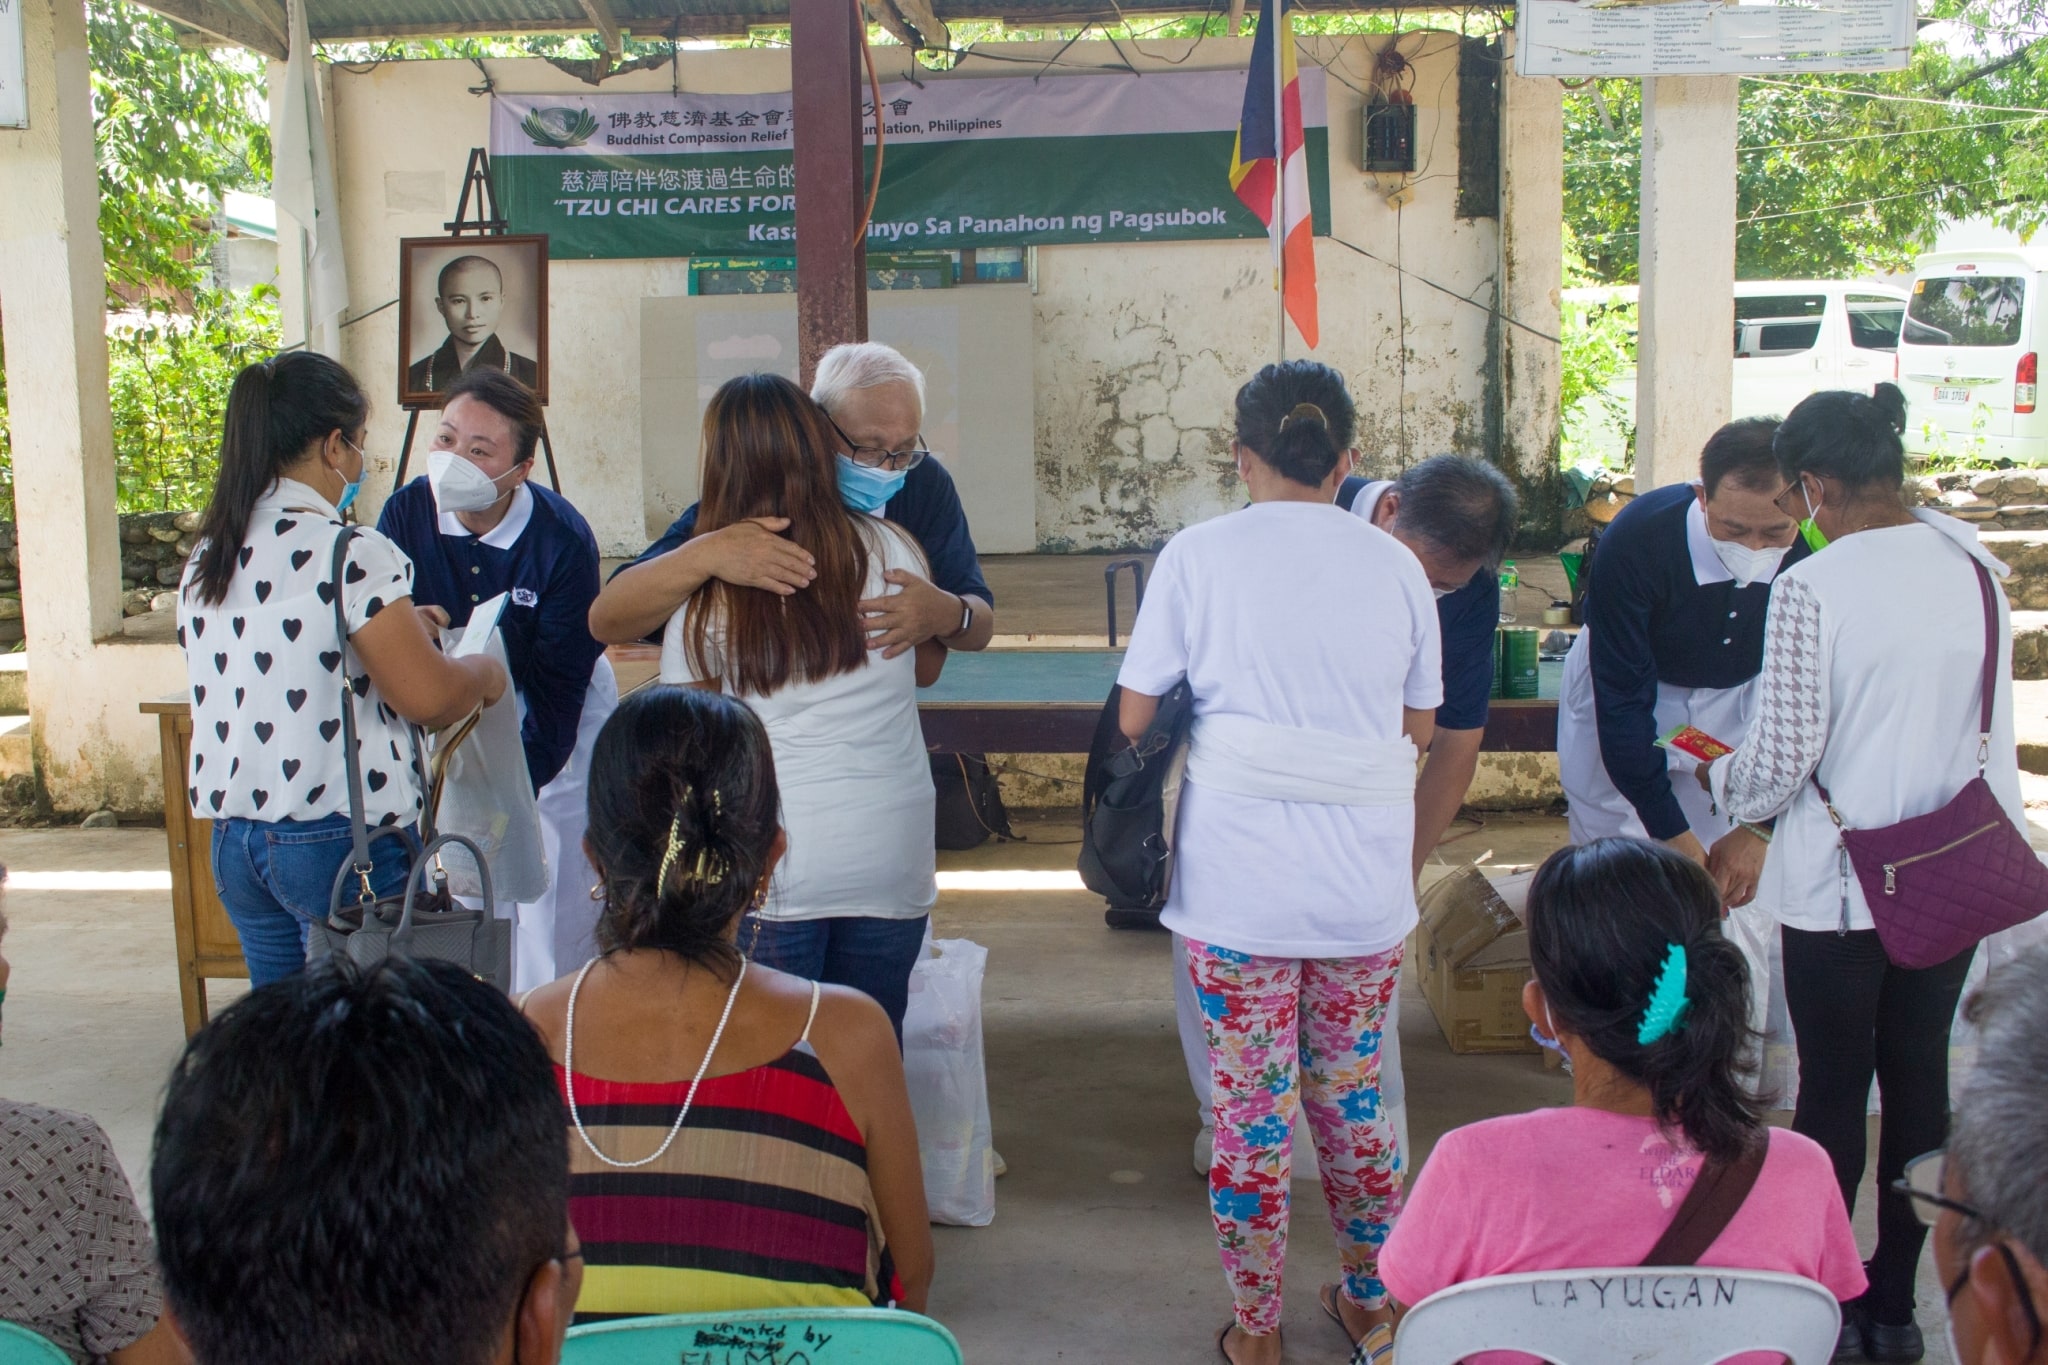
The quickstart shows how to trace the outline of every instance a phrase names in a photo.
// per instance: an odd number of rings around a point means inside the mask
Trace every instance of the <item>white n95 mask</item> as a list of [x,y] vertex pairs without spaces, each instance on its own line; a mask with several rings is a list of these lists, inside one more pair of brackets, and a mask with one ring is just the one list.
[[489,508],[503,496],[494,480],[468,459],[451,450],[439,449],[429,452],[428,473],[430,487],[437,509],[445,513],[475,512]]
[[1789,547],[1753,548],[1734,541],[1714,539],[1712,543],[1717,556],[1734,579],[1738,588],[1743,588],[1757,582],[1769,581],[1774,577]]

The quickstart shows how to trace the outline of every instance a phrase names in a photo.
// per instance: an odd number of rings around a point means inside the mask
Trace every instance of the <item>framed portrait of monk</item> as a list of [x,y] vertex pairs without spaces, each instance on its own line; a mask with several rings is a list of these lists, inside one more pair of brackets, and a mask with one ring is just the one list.
[[480,366],[501,369],[533,390],[545,405],[548,395],[547,326],[547,236],[541,235],[401,239],[400,246],[398,356],[399,403],[410,408],[439,408],[448,388],[464,370]]

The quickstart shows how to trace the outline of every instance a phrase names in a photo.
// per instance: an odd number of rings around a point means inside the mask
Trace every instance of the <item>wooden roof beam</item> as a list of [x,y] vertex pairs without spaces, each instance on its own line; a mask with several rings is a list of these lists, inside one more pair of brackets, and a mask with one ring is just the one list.
[[623,58],[623,41],[620,27],[612,11],[608,0],[580,0],[581,7],[597,30],[605,53],[612,63],[616,64]]
[[143,0],[146,6],[177,23],[218,41],[243,47],[281,61],[288,58],[287,31],[283,7],[275,0],[252,0],[253,5],[264,17],[260,22],[213,0]]

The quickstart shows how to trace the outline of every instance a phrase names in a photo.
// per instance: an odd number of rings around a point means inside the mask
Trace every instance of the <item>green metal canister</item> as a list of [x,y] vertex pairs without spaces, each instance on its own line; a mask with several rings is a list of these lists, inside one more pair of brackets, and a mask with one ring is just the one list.
[[1509,628],[1499,631],[1500,686],[1499,693],[1504,700],[1533,700],[1539,697],[1539,631],[1531,628]]

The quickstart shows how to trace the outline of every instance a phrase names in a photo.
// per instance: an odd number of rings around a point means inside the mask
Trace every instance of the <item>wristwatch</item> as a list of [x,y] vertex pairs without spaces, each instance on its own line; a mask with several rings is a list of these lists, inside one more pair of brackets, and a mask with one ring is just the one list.
[[955,595],[960,597],[962,605],[962,615],[960,624],[956,630],[941,639],[946,640],[956,639],[965,634],[972,626],[974,617],[972,603],[962,595]]

